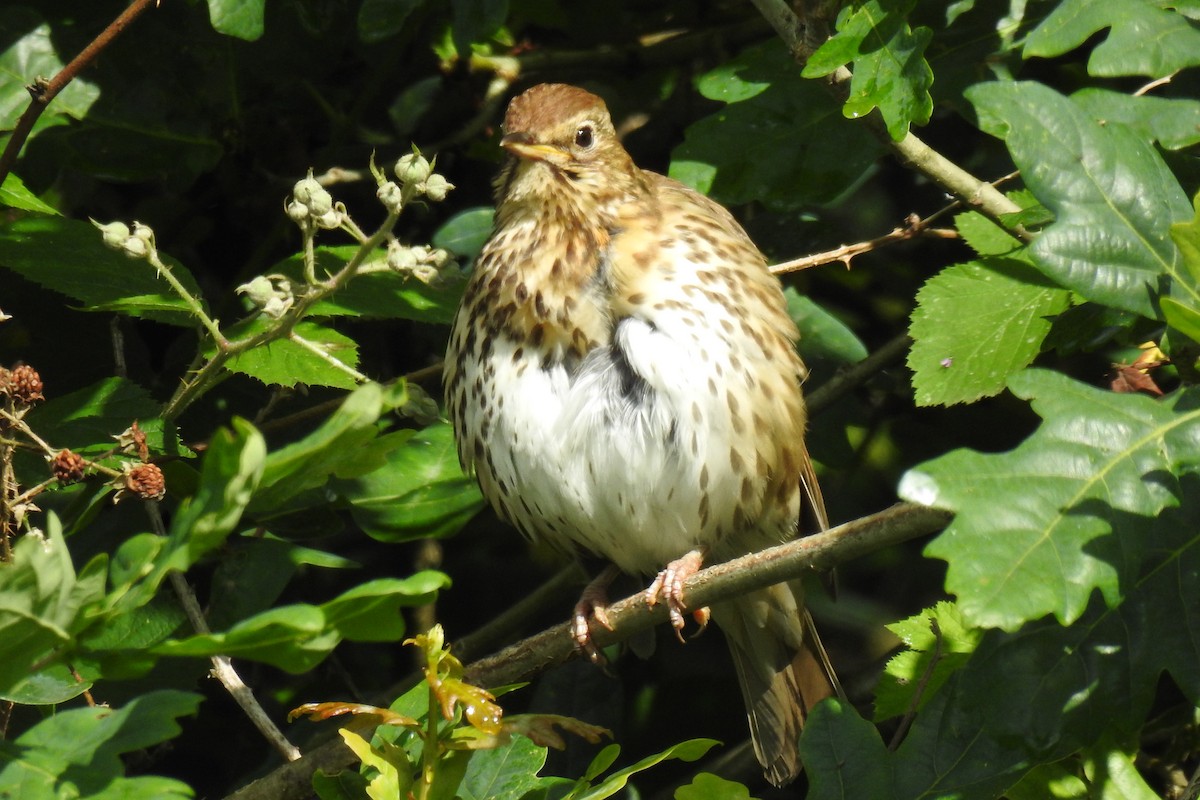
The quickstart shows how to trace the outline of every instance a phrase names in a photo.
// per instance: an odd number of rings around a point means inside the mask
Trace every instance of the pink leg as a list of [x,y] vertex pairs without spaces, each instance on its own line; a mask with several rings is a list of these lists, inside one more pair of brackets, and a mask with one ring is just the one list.
[[606,660],[603,654],[593,641],[589,626],[589,618],[593,618],[601,625],[612,631],[612,627],[607,617],[607,588],[620,573],[615,565],[611,565],[586,586],[574,608],[572,631],[573,638],[577,646],[593,663],[604,664]]
[[[671,622],[678,638],[682,641],[682,630],[685,625],[683,614],[686,609],[683,593],[683,582],[701,568],[706,553],[704,548],[698,548],[669,563],[657,576],[645,592],[646,603],[650,606],[656,605],[660,598],[667,603]],[[702,631],[708,622],[709,611],[706,607],[693,612],[693,617],[700,625]]]

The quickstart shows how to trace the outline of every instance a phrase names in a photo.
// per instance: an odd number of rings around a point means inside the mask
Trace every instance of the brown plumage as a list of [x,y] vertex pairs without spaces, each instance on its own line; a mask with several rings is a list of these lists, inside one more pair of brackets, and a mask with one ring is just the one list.
[[[806,418],[800,385],[806,371],[793,346],[798,333],[788,315],[779,283],[750,239],[725,208],[675,181],[638,168],[621,146],[603,101],[578,87],[544,83],[513,99],[505,119],[502,145],[510,155],[495,183],[498,203],[494,232],[479,258],[452,330],[445,366],[446,394],[462,460],[500,515],[532,538],[601,555],[629,574],[659,574],[648,595],[668,602],[676,628],[683,625],[682,581],[706,558],[724,560],[796,537],[801,509],[825,527],[825,512],[804,441]],[[799,583],[777,585],[711,609],[730,642],[759,760],[772,783],[787,783],[800,771],[796,740],[811,705],[839,690],[806,610]],[[587,613],[605,619],[594,588],[577,607],[577,637],[587,650]]]

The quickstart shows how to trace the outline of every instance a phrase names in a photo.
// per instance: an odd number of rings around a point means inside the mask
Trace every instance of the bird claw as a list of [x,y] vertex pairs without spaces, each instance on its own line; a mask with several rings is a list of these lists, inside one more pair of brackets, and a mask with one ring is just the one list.
[[572,623],[572,637],[576,646],[592,663],[602,666],[607,663],[607,659],[594,641],[590,629],[590,619],[594,620],[608,630],[614,630],[607,614],[607,588],[617,573],[613,568],[602,573],[585,588],[574,608]]
[[[687,609],[684,598],[683,583],[700,569],[703,563],[704,551],[696,549],[667,564],[666,568],[659,572],[644,594],[647,605],[653,607],[661,600],[666,602],[671,624],[679,641],[684,642],[682,632],[685,626],[684,614]],[[693,618],[699,626],[696,636],[706,628],[711,613],[706,606],[692,612]]]

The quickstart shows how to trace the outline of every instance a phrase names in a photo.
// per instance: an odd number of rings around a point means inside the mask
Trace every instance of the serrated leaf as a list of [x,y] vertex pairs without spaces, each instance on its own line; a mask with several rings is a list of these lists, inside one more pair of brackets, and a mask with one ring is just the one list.
[[1122,125],[1101,126],[1072,101],[1037,83],[989,83],[977,85],[966,93],[978,111],[983,129],[1004,139],[1028,187],[1057,216],[1055,220],[1030,247],[1037,267],[1062,286],[1075,290],[1088,299],[1154,318],[1158,316],[1155,300],[1159,293],[1188,291],[1178,280],[1181,267],[1178,251],[1169,238],[1170,224],[1191,218],[1191,208],[1177,181],[1153,147]]
[[[730,206],[759,201],[776,210],[785,211],[835,199],[858,181],[882,151],[880,143],[862,126],[844,124],[828,95],[814,82],[803,79],[795,70],[795,64],[780,40],[747,49],[716,71],[729,96],[745,98],[688,127],[684,142],[673,151],[669,175]],[[774,153],[770,160],[756,154],[763,152]]]
[[124,378],[112,377],[67,394],[53,396],[44,404],[33,409],[28,416],[28,421],[35,430],[43,431],[54,446],[68,448],[79,454],[88,456],[112,450],[117,444],[114,438],[128,429],[135,420],[146,437],[147,445],[152,452],[161,452],[164,447],[162,419],[157,418],[159,406],[150,393],[134,382]]
[[916,403],[923,406],[974,401],[1001,392],[1010,376],[1032,363],[1052,325],[1052,317],[1068,308],[1070,293],[1052,285],[1020,258],[993,258],[952,266],[927,281],[918,293],[909,331],[914,341],[907,362],[912,371]]
[[908,500],[956,511],[956,520],[926,548],[929,555],[949,561],[947,589],[959,598],[959,606],[970,624],[1014,630],[1024,622],[1052,613],[1065,625],[1078,618],[1096,588],[1110,605],[1121,602],[1120,580],[1129,557],[1112,548],[1135,548],[1138,517],[1152,518],[1180,501],[1180,475],[1200,468],[1200,416],[1195,392],[1178,393],[1161,401],[1130,394],[1116,394],[1088,387],[1057,373],[1029,369],[1010,379],[1010,390],[1031,403],[1044,422],[1032,436],[1011,453],[986,455],[960,449],[909,471],[901,481],[900,494]]
[[392,542],[434,536],[447,536],[456,532],[484,506],[475,480],[463,473],[459,464],[451,427],[447,423],[439,422],[417,433],[389,452],[386,465],[368,474],[351,479],[334,481],[331,488],[351,504],[351,513],[356,522],[369,535],[378,540]]
[[[269,385],[292,387],[301,384],[348,389],[355,388],[359,383],[351,373],[330,362],[334,359],[352,370],[358,363],[357,342],[331,328],[305,319],[294,326],[294,335],[304,340],[307,345],[289,338],[281,338],[253,348],[230,359],[225,366],[231,371],[247,375]],[[257,335],[276,323],[262,315],[228,328],[225,332],[229,340],[245,339]],[[206,356],[210,357],[216,353],[211,343],[206,350]],[[319,348],[326,356],[313,352],[313,348]]]
[[48,215],[58,215],[60,212],[40,199],[30,191],[16,174],[8,173],[0,187],[0,205]]
[[[448,324],[452,321],[465,286],[465,279],[452,273],[443,276],[443,282],[434,287],[386,270],[359,275],[336,293],[314,304],[308,313],[313,317],[348,316],[391,319],[395,318],[434,323]],[[317,247],[316,254],[316,273],[320,277],[336,273],[358,251],[356,246]],[[301,255],[294,255],[274,265],[270,271],[300,280],[303,272]],[[368,262],[383,260],[387,256],[381,251],[368,258]]]
[[[101,240],[100,233],[89,223],[58,217],[31,215],[0,226],[0,266],[11,270],[40,285],[75,299],[88,311],[110,311],[192,328],[197,324],[185,301],[173,293],[166,281],[158,277],[154,268],[145,261],[131,259],[106,247]],[[169,265],[177,278],[196,297],[202,297],[194,278],[182,265],[160,252],[160,258]]]
[[36,799],[61,797],[188,798],[193,795],[186,785],[169,779],[150,776],[125,780],[121,754],[150,747],[180,735],[177,718],[195,713],[201,699],[199,694],[161,689],[144,694],[115,709],[101,706],[60,711],[31,728],[13,741],[12,746],[0,750],[0,796]]
[[1108,35],[1092,49],[1088,62],[1088,74],[1100,77],[1143,75],[1155,78],[1162,77],[1200,63],[1200,34],[1183,15],[1172,9],[1147,0],[1064,0],[1025,38],[1024,57],[1055,57],[1075,49],[1103,30],[1108,29]]
[[1156,142],[1166,149],[1173,150],[1185,148],[1200,142],[1200,100],[1133,95],[1099,88],[1085,88],[1071,95],[1072,101],[1101,124],[1118,123],[1127,127],[1149,142]]
[[[963,666],[982,638],[982,630],[967,626],[957,608],[951,603],[943,601],[913,617],[888,625],[888,629],[900,637],[907,649],[890,658],[876,690],[874,718],[879,721],[904,714],[912,710],[914,697],[922,703],[937,692],[950,675]],[[936,653],[937,660],[931,672],[928,665]]]
[[929,89],[933,82],[933,73],[923,54],[932,37],[932,29],[922,26],[912,30],[906,19],[915,5],[915,0],[862,0],[839,14],[836,33],[811,56],[802,73],[807,78],[823,77],[853,60],[854,65],[849,95],[842,112],[848,118],[856,120],[878,107],[891,137],[898,141],[906,135],[911,124],[923,124],[929,121],[933,106]]

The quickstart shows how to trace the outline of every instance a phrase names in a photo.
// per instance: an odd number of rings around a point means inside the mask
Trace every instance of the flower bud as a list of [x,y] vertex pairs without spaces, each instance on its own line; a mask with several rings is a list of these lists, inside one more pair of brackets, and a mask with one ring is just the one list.
[[301,225],[305,224],[308,220],[310,216],[308,207],[294,199],[287,203],[285,210],[288,217],[294,222]]
[[394,240],[388,245],[387,258],[387,263],[390,269],[400,273],[408,273],[417,266],[419,258],[418,253],[414,252],[415,248],[409,247]]
[[432,201],[439,202],[445,199],[450,190],[454,188],[444,177],[438,174],[433,174],[424,182],[423,189],[423,193]]
[[236,292],[244,295],[257,307],[263,307],[275,293],[275,288],[271,280],[265,276],[257,276],[249,282],[237,287]]
[[386,181],[380,185],[377,192],[377,196],[383,204],[389,213],[398,214],[403,206],[403,191],[397,183],[390,181]]
[[412,183],[417,184],[427,180],[432,175],[432,165],[418,152],[414,152],[401,157],[396,163],[394,169],[397,178],[403,183]]
[[331,230],[339,228],[342,223],[342,213],[338,210],[332,208],[316,216],[314,220],[318,227],[327,230]]
[[154,245],[154,232],[148,225],[135,221],[133,227],[132,236],[142,240],[152,249]]
[[130,236],[123,243],[122,250],[126,256],[132,259],[141,259],[146,257],[150,249],[146,240],[135,236]]
[[118,221],[102,225],[92,220],[93,224],[102,234],[102,239],[105,245],[113,249],[123,249],[125,242],[131,235],[128,227],[123,223]]
[[296,183],[293,191],[293,195],[296,201],[306,207],[313,216],[318,217],[331,211],[333,207],[333,200],[331,194],[312,176],[311,169],[307,177]]

